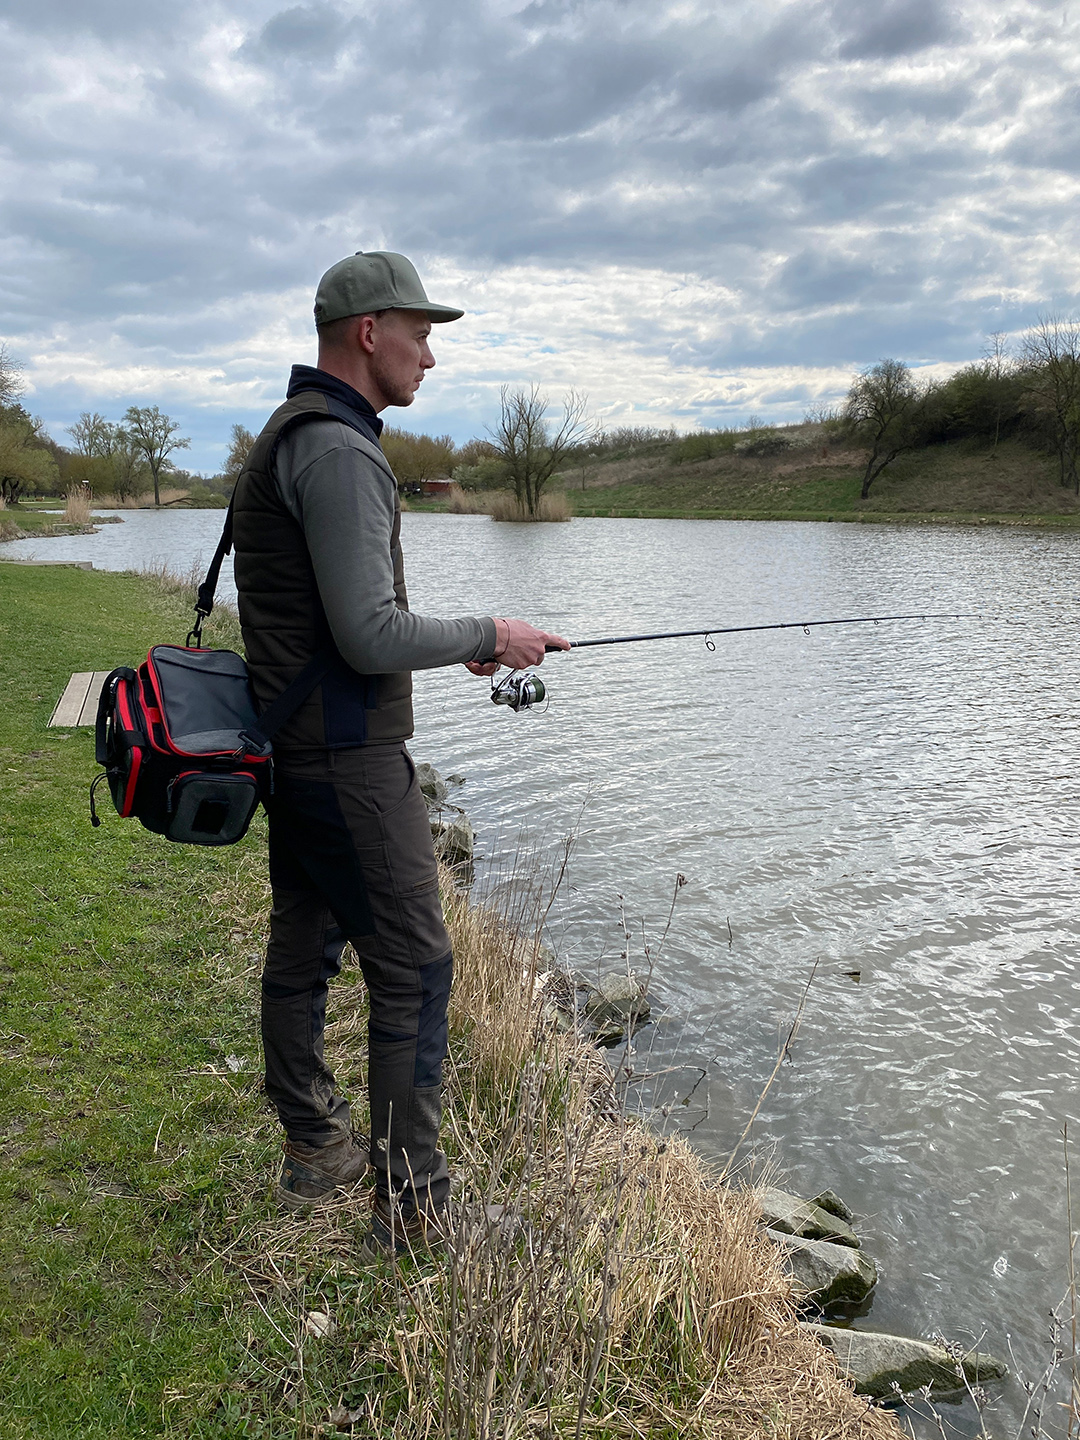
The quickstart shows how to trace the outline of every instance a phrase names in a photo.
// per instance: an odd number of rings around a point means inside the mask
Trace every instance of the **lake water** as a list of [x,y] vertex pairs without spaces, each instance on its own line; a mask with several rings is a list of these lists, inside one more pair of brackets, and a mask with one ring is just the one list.
[[[865,1247],[882,1268],[878,1294],[861,1327],[978,1341],[1035,1380],[1049,1357],[1048,1312],[1064,1295],[1067,1243],[1061,1126],[1077,1114],[1078,846],[1080,537],[1023,530],[692,521],[577,520],[565,525],[509,526],[481,518],[406,514],[403,530],[412,606],[428,613],[521,615],[576,639],[627,632],[921,610],[975,613],[995,617],[719,638],[714,653],[692,639],[551,656],[543,669],[553,697],[547,712],[516,715],[487,701],[488,683],[458,668],[417,677],[417,756],[469,777],[462,794],[489,860],[507,853],[524,826],[552,856],[562,835],[578,832],[568,885],[553,916],[552,941],[566,963],[585,972],[620,966],[622,912],[656,950],[678,873],[687,876],[651,985],[662,1019],[638,1035],[638,1067],[669,1073],[641,1089],[707,1154],[725,1158],[752,1110],[816,961],[801,1031],[753,1129],[758,1153],[773,1148],[791,1188],[808,1195],[831,1185],[855,1208]],[[130,513],[92,537],[16,542],[1,553],[87,559],[106,569],[210,558],[222,513]],[[988,1421],[993,1434],[1014,1434],[1025,1397],[1010,1381]],[[975,1433],[966,1407],[942,1407],[948,1426]]]

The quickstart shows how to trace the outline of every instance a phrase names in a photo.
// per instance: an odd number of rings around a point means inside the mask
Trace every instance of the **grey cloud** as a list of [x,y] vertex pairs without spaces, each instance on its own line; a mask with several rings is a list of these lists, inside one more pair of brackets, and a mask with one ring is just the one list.
[[833,9],[833,20],[839,30],[848,36],[839,47],[840,58],[854,60],[877,59],[912,54],[933,45],[952,39],[956,33],[954,22],[937,0],[886,0],[871,5],[862,0],[846,0]]
[[241,52],[246,57],[261,57],[272,63],[295,59],[310,60],[326,59],[334,54],[349,34],[350,26],[345,17],[331,4],[313,3],[283,10],[274,15],[265,23],[256,39],[248,42]]

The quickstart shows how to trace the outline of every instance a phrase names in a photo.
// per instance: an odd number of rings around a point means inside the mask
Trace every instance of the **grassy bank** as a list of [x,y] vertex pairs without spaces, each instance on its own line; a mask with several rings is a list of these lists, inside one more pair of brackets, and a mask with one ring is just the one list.
[[[620,1118],[607,1068],[593,1052],[544,1030],[532,981],[536,946],[455,895],[446,898],[457,958],[445,1139],[465,1202],[451,1258],[371,1272],[354,1258],[367,1219],[362,1201],[305,1221],[279,1216],[272,1194],[280,1135],[260,1089],[256,994],[267,899],[263,825],[240,846],[218,851],[171,846],[108,811],[99,831],[87,824],[85,788],[94,770],[88,731],[47,730],[46,720],[70,673],[137,659],[151,641],[183,637],[189,616],[168,589],[133,577],[51,568],[0,567],[0,786],[0,1006],[0,1366],[5,1434],[13,1437],[232,1436],[531,1436],[886,1437],[900,1432],[842,1385],[826,1352],[798,1330],[770,1247],[758,1238],[750,1202],[720,1188],[681,1141],[661,1142]],[[351,969],[333,989],[327,1044],[342,1082],[359,1098],[365,1071],[363,985]],[[483,1205],[504,1206],[500,1224]]]
[[[864,457],[858,452],[838,448],[813,424],[777,431],[788,439],[789,447],[773,455],[753,456],[728,448],[706,459],[678,460],[680,445],[656,442],[561,475],[555,483],[565,487],[565,501],[572,515],[592,517],[827,521],[875,523],[1010,525],[1066,529],[1080,527],[1080,498],[1059,484],[1054,460],[1017,441],[1005,441],[995,450],[967,442],[930,446],[900,457],[876,482],[865,502],[860,495]],[[445,500],[409,500],[409,509],[443,513],[456,508]],[[487,511],[502,491],[465,496],[467,502]]]
[[0,542],[25,538],[47,538],[65,535],[94,533],[95,527],[93,523],[69,523],[53,514],[47,514],[37,510],[30,510],[20,507],[16,509],[0,509]]
[[1004,442],[996,451],[966,443],[932,446],[900,457],[878,480],[865,501],[860,498],[863,458],[861,453],[836,449],[816,433],[818,426],[793,427],[791,449],[759,458],[728,452],[691,463],[674,463],[668,446],[590,467],[583,479],[566,476],[570,501],[577,515],[862,521],[882,523],[949,523],[1022,524],[1070,528],[1080,525],[1080,498],[1059,485],[1053,461],[1017,441]]

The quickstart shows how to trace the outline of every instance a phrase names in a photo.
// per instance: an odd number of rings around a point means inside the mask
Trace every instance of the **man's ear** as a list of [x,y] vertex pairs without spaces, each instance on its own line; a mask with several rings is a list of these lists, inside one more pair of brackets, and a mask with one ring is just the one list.
[[373,354],[375,347],[375,331],[378,323],[376,317],[370,314],[358,316],[355,323],[356,327],[353,336],[353,343],[365,354]]

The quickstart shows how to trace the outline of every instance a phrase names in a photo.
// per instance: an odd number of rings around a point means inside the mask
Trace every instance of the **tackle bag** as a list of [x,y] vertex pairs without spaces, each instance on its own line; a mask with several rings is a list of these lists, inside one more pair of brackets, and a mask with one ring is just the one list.
[[137,818],[145,828],[175,842],[214,846],[233,844],[244,836],[260,800],[272,790],[272,737],[334,665],[338,655],[330,648],[317,654],[261,716],[257,712],[244,659],[233,651],[202,648],[202,621],[211,613],[220,565],[232,542],[231,504],[222,537],[198,597],[195,625],[185,646],[154,645],[138,669],[120,666],[107,676],[100,694],[96,722],[96,760],[105,767],[90,786],[91,823],[98,827],[94,790],[106,780],[118,815]]

